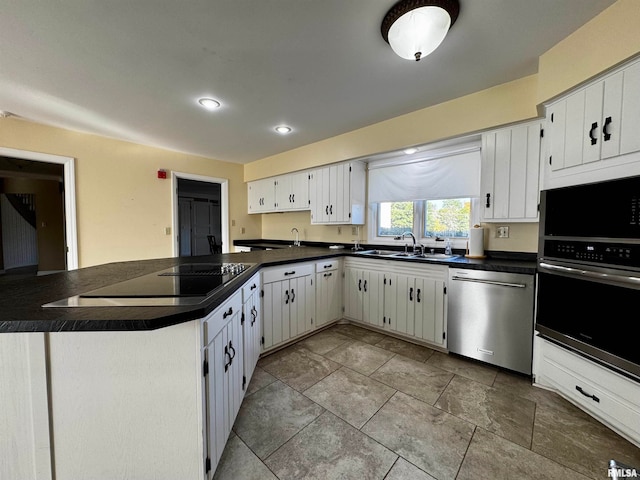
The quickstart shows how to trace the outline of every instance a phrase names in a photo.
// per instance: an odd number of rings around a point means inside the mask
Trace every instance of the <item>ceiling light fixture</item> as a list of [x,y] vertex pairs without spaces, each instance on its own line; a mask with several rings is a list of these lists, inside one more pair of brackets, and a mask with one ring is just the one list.
[[412,147],[410,148],[404,149],[403,152],[408,155],[410,155],[418,152],[419,150],[418,148]]
[[418,61],[433,52],[443,41],[449,29],[457,19],[459,12],[459,5],[458,0],[400,0],[387,13],[382,21],[381,30],[382,35],[396,54],[405,59]]
[[275,127],[275,131],[280,134],[283,135],[285,135],[291,132],[292,130],[292,128],[288,126],[284,125],[280,125],[280,126]]
[[206,109],[211,111],[215,110],[221,106],[220,102],[212,98],[200,98],[198,101],[199,104]]

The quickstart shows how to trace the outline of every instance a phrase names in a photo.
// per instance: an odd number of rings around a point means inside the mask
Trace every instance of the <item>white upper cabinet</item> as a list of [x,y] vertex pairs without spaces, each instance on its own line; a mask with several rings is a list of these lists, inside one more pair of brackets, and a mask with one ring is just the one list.
[[[633,174],[640,174],[640,136],[636,133],[640,127],[640,64],[637,60],[611,72],[546,105],[544,172],[544,188],[548,188],[600,180]],[[636,171],[629,170],[624,164],[635,164]]]
[[365,188],[365,166],[360,162],[350,162],[319,168],[310,173],[309,194],[312,224],[355,224],[360,225],[364,224]]
[[484,133],[482,137],[482,159],[481,180],[483,211],[483,220],[487,222],[498,221],[537,221],[538,217],[539,180],[540,164],[540,122],[534,122]]
[[309,210],[309,174],[306,172],[298,172],[277,177],[274,179],[275,187],[275,211]]
[[265,213],[271,211],[275,211],[275,187],[273,178],[268,178],[255,181],[249,182],[247,187],[248,191],[248,213]]

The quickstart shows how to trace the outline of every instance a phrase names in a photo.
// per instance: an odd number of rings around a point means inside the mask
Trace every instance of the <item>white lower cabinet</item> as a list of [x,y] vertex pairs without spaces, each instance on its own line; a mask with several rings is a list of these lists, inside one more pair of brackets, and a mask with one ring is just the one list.
[[564,348],[536,336],[534,342],[533,374],[536,384],[556,391],[565,398],[590,414],[636,445],[640,447],[640,384]]
[[246,387],[249,383],[251,379],[260,354],[262,329],[261,327],[260,274],[258,272],[242,287],[242,298],[243,302],[241,324],[242,324],[243,346],[244,355],[243,362],[243,391],[246,391]]
[[339,320],[342,316],[342,297],[341,260],[337,258],[317,262],[315,266],[316,276],[316,305],[315,328],[322,326],[332,321]]
[[208,478],[212,478],[215,467],[220,459],[243,397],[243,353],[241,320],[242,306],[242,293],[238,291],[203,321],[203,337],[205,341],[204,354],[204,368],[206,432],[206,447],[207,459],[205,468]]
[[267,268],[262,271],[262,352],[310,331],[313,327],[313,319],[315,315],[315,288],[314,284],[315,270],[313,263],[298,263],[289,265]]
[[424,263],[408,265],[404,262],[368,259],[364,260],[347,258],[344,267],[345,276],[344,293],[344,317],[373,325],[399,334],[445,347],[446,309],[445,299],[448,267]]

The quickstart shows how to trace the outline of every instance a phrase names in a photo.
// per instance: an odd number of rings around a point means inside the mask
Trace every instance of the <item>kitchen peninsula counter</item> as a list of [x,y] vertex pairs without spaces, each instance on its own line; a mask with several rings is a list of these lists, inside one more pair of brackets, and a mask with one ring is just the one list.
[[[151,330],[205,317],[228,298],[262,267],[314,260],[338,256],[361,256],[348,249],[330,249],[326,247],[310,246],[288,248],[277,249],[195,257],[173,258],[112,263],[44,276],[16,280],[9,277],[0,278],[0,333],[23,332],[92,331],[118,331]],[[254,264],[243,273],[219,288],[202,303],[194,306],[112,307],[67,307],[43,308],[42,305],[77,295],[116,283],[163,270],[179,264],[220,262]],[[535,274],[535,260],[513,258],[473,259],[459,257],[444,261],[417,259],[394,259],[390,261],[407,261],[415,263],[432,263],[456,267]]]

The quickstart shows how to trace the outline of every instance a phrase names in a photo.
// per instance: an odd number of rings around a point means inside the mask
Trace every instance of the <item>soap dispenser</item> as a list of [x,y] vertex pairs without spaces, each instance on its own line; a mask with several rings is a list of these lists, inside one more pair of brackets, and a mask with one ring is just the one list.
[[449,238],[446,239],[445,248],[445,254],[447,255],[451,255],[452,253],[451,242]]

